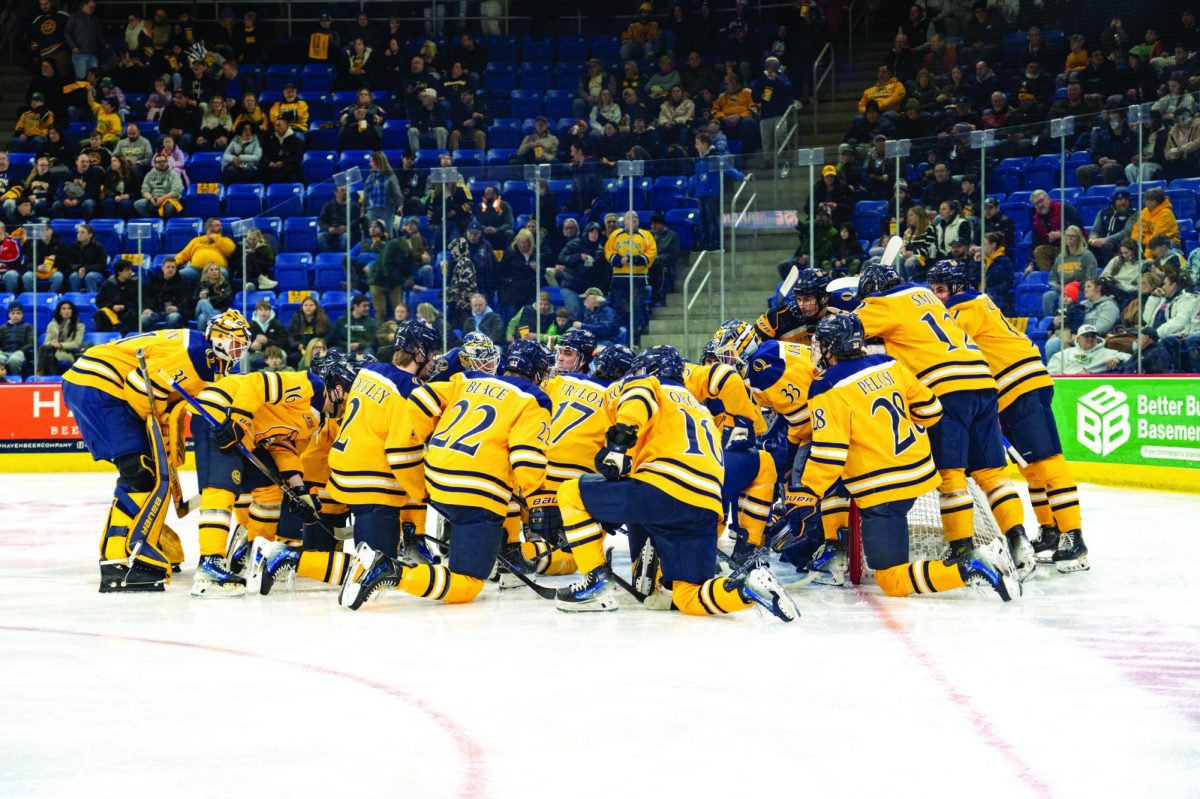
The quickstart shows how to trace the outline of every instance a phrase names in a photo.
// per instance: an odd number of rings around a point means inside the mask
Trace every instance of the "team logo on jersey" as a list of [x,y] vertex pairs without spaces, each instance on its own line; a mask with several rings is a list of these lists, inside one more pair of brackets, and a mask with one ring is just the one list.
[[764,371],[770,368],[770,364],[764,359],[757,359],[752,363],[752,368],[756,371]]
[[1126,394],[1108,385],[1102,385],[1079,398],[1077,409],[1077,429],[1076,436],[1079,443],[1097,455],[1106,456],[1126,443],[1131,436],[1130,411]]
[[231,476],[232,482],[236,485],[240,485],[242,481],[242,475],[240,471],[236,469],[231,471]]

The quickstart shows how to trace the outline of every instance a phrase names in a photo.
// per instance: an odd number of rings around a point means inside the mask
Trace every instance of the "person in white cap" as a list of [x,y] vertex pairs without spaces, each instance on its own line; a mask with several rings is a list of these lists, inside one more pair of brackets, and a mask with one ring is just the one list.
[[1075,345],[1053,355],[1048,363],[1048,372],[1057,375],[1086,374],[1096,374],[1112,372],[1131,357],[1129,354],[1106,348],[1104,344],[1104,337],[1097,333],[1095,326],[1086,324],[1080,326],[1076,334]]

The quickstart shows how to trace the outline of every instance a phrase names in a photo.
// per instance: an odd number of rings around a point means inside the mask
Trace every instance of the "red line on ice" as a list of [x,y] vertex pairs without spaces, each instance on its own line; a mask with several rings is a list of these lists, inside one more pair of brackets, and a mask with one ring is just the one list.
[[293,667],[319,674],[348,680],[405,702],[424,714],[453,739],[465,764],[464,781],[456,796],[471,799],[483,796],[484,777],[483,747],[457,722],[425,701],[392,686],[351,673],[307,663],[268,656],[248,651],[196,643],[125,635],[44,628],[0,625],[0,630],[125,641],[176,647],[262,660]]
[[1020,779],[1036,796],[1051,797],[1053,793],[1049,785],[1042,780],[1011,744],[1007,741],[979,708],[974,706],[969,696],[957,688],[950,678],[939,669],[931,657],[904,626],[890,614],[879,598],[866,591],[859,591],[861,595],[893,634],[898,638],[913,657],[956,705],[963,709],[969,722],[986,744],[994,749],[1013,767]]

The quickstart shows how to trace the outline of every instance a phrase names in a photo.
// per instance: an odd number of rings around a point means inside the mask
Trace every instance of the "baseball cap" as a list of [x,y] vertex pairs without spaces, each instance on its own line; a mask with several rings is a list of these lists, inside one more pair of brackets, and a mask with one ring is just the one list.
[[600,300],[604,300],[605,297],[602,291],[596,287],[591,287],[586,289],[582,296],[583,298],[594,297]]
[[1140,330],[1140,333],[1149,337],[1154,341],[1158,341],[1160,337],[1155,328],[1151,326],[1146,326]]
[[1101,337],[1094,325],[1088,324],[1082,324],[1076,332],[1076,336],[1092,336]]
[[649,2],[644,2],[639,5],[639,11],[650,12],[654,6]]
[[483,229],[480,223],[476,220],[472,218],[472,221],[467,225],[466,230],[468,232],[482,232]]
[[886,143],[887,138],[885,135],[880,133],[875,135],[873,139],[874,142],[885,141]]
[[436,99],[438,95],[436,89],[430,88],[426,88],[421,91],[422,96],[423,95],[432,97]]
[[972,240],[968,237],[963,236],[954,241],[954,244],[965,247],[969,248],[972,244]]
[[40,92],[36,92],[31,95],[31,100],[38,100],[44,102],[46,98],[44,94]]
[[1129,191],[1125,189],[1116,189],[1112,194],[1111,199],[1114,201],[1120,199],[1131,200],[1131,195]]
[[650,223],[653,224],[666,224],[665,216],[660,212],[656,212],[651,216]]
[[822,176],[835,175],[837,174],[837,170],[835,166],[831,165],[825,165],[822,170]]
[[906,108],[920,109],[920,101],[915,98],[911,98],[906,101]]
[[984,205],[986,207],[999,207],[999,202],[995,197],[990,197],[985,200]]

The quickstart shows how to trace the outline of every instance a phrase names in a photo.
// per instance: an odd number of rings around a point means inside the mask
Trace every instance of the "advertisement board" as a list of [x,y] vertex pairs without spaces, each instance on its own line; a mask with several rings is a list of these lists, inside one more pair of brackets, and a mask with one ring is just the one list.
[[0,453],[39,453],[86,452],[73,416],[64,403],[60,384],[51,383],[9,385],[0,388]]

